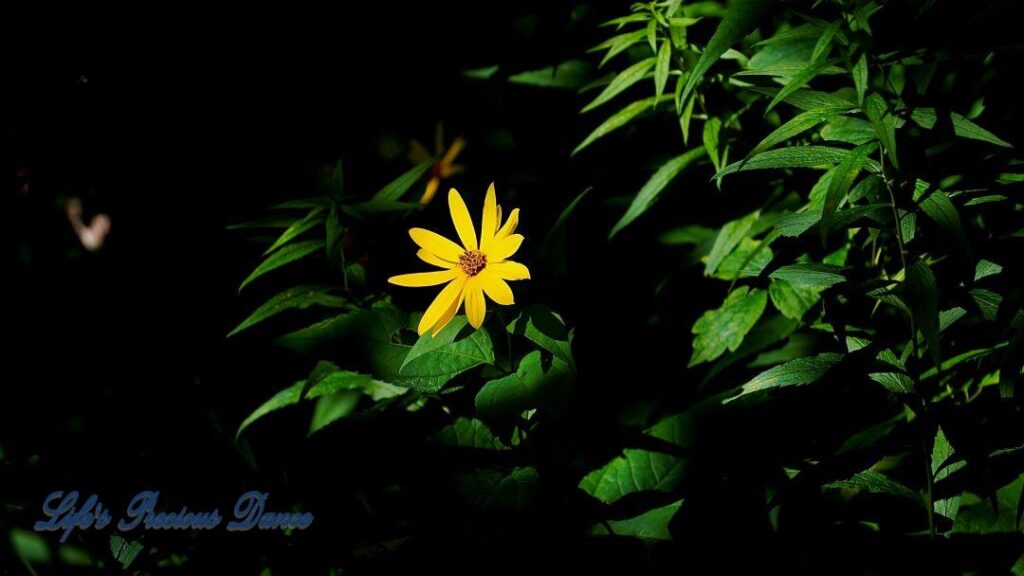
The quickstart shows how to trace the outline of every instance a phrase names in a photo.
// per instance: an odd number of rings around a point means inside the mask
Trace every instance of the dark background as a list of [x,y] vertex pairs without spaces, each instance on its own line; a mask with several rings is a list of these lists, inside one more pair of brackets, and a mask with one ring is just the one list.
[[[141,534],[147,549],[133,569],[192,574],[222,565],[237,574],[322,573],[339,564],[366,572],[422,566],[493,570],[570,564],[577,570],[627,564],[634,570],[702,563],[720,548],[722,565],[768,566],[808,557],[804,568],[854,550],[837,534],[800,533],[784,544],[775,540],[756,499],[765,479],[735,476],[728,483],[691,487],[700,497],[684,532],[690,545],[668,551],[620,541],[596,543],[580,538],[595,513],[573,493],[581,472],[607,461],[654,414],[675,412],[695,397],[698,382],[685,372],[692,319],[721,299],[720,286],[699,285],[700,271],[685,271],[686,255],[649,249],[664,222],[724,222],[757,207],[761,198],[734,189],[683,202],[668,199],[611,244],[605,237],[625,205],[602,198],[635,193],[656,161],[683,149],[675,124],[647,125],[643,146],[599,145],[574,160],[568,154],[596,122],[576,114],[586,99],[573,93],[466,80],[460,71],[498,64],[510,71],[532,70],[577,57],[606,36],[597,23],[626,12],[629,6],[532,1],[502,5],[443,1],[396,6],[370,4],[284,16],[271,12],[139,16],[122,26],[123,15],[90,15],[66,26],[44,19],[14,19],[5,97],[9,120],[9,174],[21,174],[2,197],[6,298],[5,388],[0,403],[0,501],[3,529],[31,528],[45,495],[56,489],[96,493],[116,514],[138,490],[157,489],[168,508],[228,509],[246,489],[269,491],[272,506],[316,513],[315,527],[303,533]],[[516,299],[549,303],[577,329],[578,394],[566,421],[546,429],[532,460],[551,481],[532,517],[479,517],[453,497],[453,469],[475,466],[423,450],[421,432],[437,423],[416,418],[339,426],[306,440],[301,417],[285,415],[235,444],[237,424],[268,397],[310,371],[307,362],[273,348],[262,331],[228,340],[223,336],[273,291],[237,294],[237,286],[257,262],[262,248],[224,226],[263,214],[269,203],[310,195],[315,170],[343,159],[347,189],[368,195],[409,167],[403,156],[383,158],[382,146],[415,138],[432,147],[434,126],[444,120],[448,139],[465,134],[467,173],[453,181],[475,207],[490,180],[523,211],[522,228],[529,240],[542,238],[565,205],[587,186],[596,186],[571,222],[565,261],[523,248],[535,278]],[[731,428],[724,422],[706,450],[730,448],[716,465],[728,470],[784,459],[822,440],[813,435],[857,410],[832,398],[811,413],[762,415]],[[63,215],[62,200],[80,196],[88,213],[110,213],[114,229],[99,253],[83,252]],[[870,565],[898,552],[896,566],[945,561],[921,542],[860,535],[872,551],[847,560]],[[404,233],[369,251],[368,277],[375,286],[414,263]],[[107,560],[108,532],[77,532],[69,542]],[[782,420],[769,436],[790,448],[768,455],[749,439]],[[1007,111],[1020,95],[1019,81],[988,100],[989,109]],[[1013,36],[978,25],[990,33],[959,36],[967,49]],[[395,292],[398,303],[411,310],[427,305],[426,295]],[[22,570],[3,544],[0,565],[13,574]],[[179,568],[156,568],[172,552],[188,559]],[[431,218],[443,231],[444,211],[437,202]],[[888,409],[869,396],[863,412]],[[587,358],[603,359],[596,375]]]

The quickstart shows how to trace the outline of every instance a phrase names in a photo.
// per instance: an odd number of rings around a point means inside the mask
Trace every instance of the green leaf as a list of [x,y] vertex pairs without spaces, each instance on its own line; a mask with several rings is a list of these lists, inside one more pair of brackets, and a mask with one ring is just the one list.
[[665,245],[675,246],[678,245],[698,245],[709,240],[717,235],[717,231],[713,229],[697,225],[688,225],[670,229],[661,234],[659,238],[659,242]]
[[513,469],[509,474],[501,479],[488,497],[480,506],[485,510],[495,510],[518,511],[529,509],[534,505],[540,486],[540,479],[538,471],[530,465]]
[[607,119],[588,135],[586,139],[573,150],[572,155],[574,156],[597,140],[618,129],[624,126],[642,114],[648,112],[662,102],[672,97],[666,95],[660,98],[656,97],[652,97],[640,100],[629,105]]
[[725,280],[734,280],[747,277],[758,277],[773,258],[773,253],[766,242],[743,238],[735,250],[726,257],[717,268],[714,277]]
[[319,207],[312,210],[303,218],[296,221],[283,232],[277,239],[263,254],[265,256],[309,230],[319,225],[322,221],[321,213],[324,209]]
[[722,161],[719,154],[719,139],[722,123],[720,119],[715,116],[705,121],[702,135],[704,148],[715,167],[716,172],[720,170]]
[[843,142],[852,144],[856,146],[875,140],[874,130],[869,122],[860,118],[844,116],[835,116],[821,129],[820,134],[823,140],[833,142]]
[[818,62],[829,55],[831,49],[837,32],[843,20],[836,20],[826,27],[817,41],[814,47],[810,60],[812,62]]
[[891,392],[899,394],[907,394],[915,392],[914,382],[906,373],[906,369],[904,364],[890,349],[884,349],[878,353],[877,358],[882,362],[897,369],[894,371],[874,372],[869,374],[869,378],[878,383]]
[[939,329],[938,290],[934,276],[928,265],[922,259],[907,267],[905,283],[908,301],[911,305],[911,308],[917,329],[922,333],[927,344],[929,354],[936,365],[940,364],[941,358],[939,347]]
[[820,287],[797,284],[781,279],[773,279],[769,286],[769,295],[775,307],[785,316],[795,320],[799,320],[820,301]]
[[929,218],[935,222],[939,227],[953,242],[963,261],[973,260],[971,245],[964,232],[958,211],[946,193],[940,190],[936,190],[919,202],[921,208]]
[[822,210],[822,219],[820,225],[823,243],[827,240],[827,236],[830,230],[830,220],[833,214],[847,195],[860,170],[865,163],[869,154],[876,149],[875,143],[871,142],[859,146],[850,152],[839,164],[833,174],[825,199]]
[[759,218],[760,212],[756,211],[748,215],[725,224],[718,233],[706,261],[704,275],[713,276],[721,263],[739,244]]
[[672,537],[669,528],[669,523],[678,511],[683,501],[679,500],[671,504],[650,510],[635,517],[623,520],[612,520],[593,526],[588,533],[594,536],[625,536],[638,538],[647,541],[671,541]]
[[821,378],[837,363],[842,359],[842,355],[834,353],[825,353],[812,357],[798,358],[762,372],[746,383],[742,385],[739,394],[724,400],[723,403],[727,403],[749,394],[760,391],[779,388],[811,384]]
[[46,540],[39,533],[15,528],[10,530],[9,535],[11,546],[15,555],[27,565],[40,564],[48,564],[51,560],[51,553]]
[[879,141],[882,145],[894,168],[899,168],[896,150],[895,135],[896,120],[895,116],[889,113],[888,106],[883,97],[876,93],[872,93],[866,99],[863,107]]
[[355,390],[341,390],[320,397],[316,404],[307,435],[311,435],[338,420],[347,417],[355,411],[361,396],[360,392]]
[[[841,91],[831,93],[807,89],[800,89],[783,98],[784,102],[800,109],[807,111],[829,107],[854,108],[858,105]],[[768,96],[775,96],[780,92],[780,88],[774,88],[751,86],[746,89]]]
[[810,81],[830,68],[835,64],[836,60],[827,60],[823,61],[810,63],[803,69],[791,78],[787,84],[777,93],[766,108],[766,112],[770,111],[779,103],[783,101],[791,94],[807,85]]
[[602,92],[589,104],[582,109],[582,112],[587,112],[605,103],[613,98],[639,81],[655,66],[656,58],[652,57],[636,63],[632,65],[616,76]]
[[[848,150],[842,148],[813,145],[807,145],[768,150],[750,158],[730,164],[716,174],[714,178],[719,179],[729,174],[743,171],[784,168],[822,168],[837,165],[849,154]],[[870,160],[864,163],[874,171],[878,171],[878,163]]]
[[263,417],[270,413],[292,405],[296,404],[300,401],[302,393],[306,385],[306,380],[301,380],[276,394],[251,413],[242,423],[236,433],[236,439],[253,423]]
[[328,286],[304,285],[288,289],[274,296],[257,308],[254,312],[231,331],[227,336],[230,337],[267,319],[290,309],[306,309],[312,306],[321,306],[333,308],[339,308],[344,306],[346,302],[345,298],[329,294],[335,288]]
[[143,549],[142,543],[138,541],[129,541],[119,535],[114,534],[110,536],[110,547],[111,553],[115,560],[121,564],[123,570],[127,570]]
[[984,289],[977,288],[969,291],[972,298],[986,320],[993,321],[997,319],[999,307],[1001,306],[1003,299],[1001,295],[992,291]]
[[487,425],[478,419],[463,417],[459,417],[452,423],[443,427],[434,437],[436,442],[446,446],[486,450],[503,450],[507,448],[501,440],[496,437]]
[[625,449],[623,454],[602,467],[586,475],[579,484],[579,488],[596,499],[607,504],[614,502],[629,494],[650,491],[671,492],[682,479],[685,467],[683,460],[675,456],[643,449]]
[[750,290],[746,285],[735,289],[730,293],[720,308],[707,311],[697,320],[692,329],[695,336],[693,344],[693,354],[688,364],[692,366],[713,360],[728,351],[734,351],[740,346],[744,338],[760,317],[767,303],[767,294],[764,290],[756,289]]
[[434,165],[436,159],[429,159],[409,170],[388,184],[373,196],[371,199],[379,204],[399,201],[406,192]]
[[825,489],[847,489],[867,492],[874,494],[887,494],[906,498],[916,502],[921,502],[919,495],[905,486],[889,478],[882,473],[871,470],[867,470],[856,474],[849,479],[834,482],[824,485]]
[[695,148],[668,161],[659,168],[644,185],[633,200],[626,212],[613,228],[609,235],[609,240],[620,231],[638,217],[647,211],[667,185],[685,168],[705,154],[705,150],[701,148]]
[[615,36],[587,51],[590,52],[597,51],[608,48],[608,51],[598,66],[602,67],[612,58],[639,42],[646,38],[647,33],[646,28],[634,31]]
[[[747,157],[752,157],[798,135],[828,119],[849,109],[849,106],[830,106],[806,111],[799,114],[788,121],[775,130],[757,144]],[[716,163],[716,172],[720,168]]]
[[862,53],[853,67],[851,71],[853,78],[857,95],[857,103],[862,106],[868,85],[868,66],[866,53]]
[[662,41],[662,45],[657,55],[657,61],[655,69],[655,93],[658,98],[663,94],[669,75],[671,59],[671,43],[667,39]]
[[374,383],[370,376],[350,371],[333,368],[318,378],[312,375],[309,380],[310,386],[305,395],[305,399],[315,399],[331,395],[341,391],[362,391],[371,392]]
[[457,316],[435,337],[428,332],[419,338],[395,371],[394,361],[395,347],[390,341],[375,343],[374,348],[376,362],[375,367],[384,380],[424,392],[436,392],[457,375],[477,366],[494,363],[494,353],[492,343],[486,330],[469,330],[469,334],[459,338],[468,323],[465,316]]
[[771,273],[770,278],[778,280],[784,280],[796,285],[825,289],[846,280],[843,267],[829,264],[807,263],[798,263],[780,267]]
[[575,365],[571,348],[570,335],[561,317],[546,307],[538,305],[531,305],[524,308],[519,316],[507,325],[507,331],[512,334],[523,336],[566,363],[575,371]]
[[1012,482],[999,489],[995,494],[992,502],[975,498],[976,502],[966,507],[966,498],[962,499],[961,506],[953,525],[953,533],[987,534],[1010,533],[1016,533],[1021,531],[1021,519],[1019,514],[1022,491],[1024,491],[1024,475],[1020,475]]
[[246,286],[261,276],[280,267],[303,258],[326,246],[324,240],[311,240],[287,245],[276,251],[263,261],[242,283],[239,288],[239,292]]
[[730,3],[723,19],[719,24],[690,74],[681,96],[680,100],[685,101],[713,64],[731,47],[753,30],[766,10],[773,4],[773,0],[735,0]]
[[974,279],[976,282],[984,278],[1002,273],[1003,268],[1001,265],[987,260],[982,259],[977,262]]
[[[966,463],[958,458],[954,458],[956,453],[948,441],[941,427],[939,427],[934,440],[931,458],[931,469],[934,481],[936,485],[953,473],[962,468]],[[951,520],[956,520],[961,498],[958,494],[934,501],[934,509],[935,513]]]
[[587,187],[574,198],[562,211],[556,221],[551,227],[545,237],[542,246],[545,247],[551,243],[558,233],[562,231],[569,218],[575,210],[580,201],[592,190],[592,187]]
[[545,412],[556,414],[563,408],[571,391],[571,374],[566,363],[558,359],[554,360],[546,372],[541,361],[541,352],[533,351],[522,358],[516,372],[502,378],[490,381],[484,385],[476,396],[475,403],[477,412],[484,420],[506,420],[514,418],[526,410],[539,409]]
[[[971,139],[985,142],[1002,147],[1013,147],[1010,143],[1004,141],[960,114],[951,111],[950,117],[955,135],[967,139]],[[933,129],[937,122],[937,111],[933,108],[917,108],[911,111],[911,119],[921,127],[927,129]]]
[[585,84],[590,76],[591,65],[580,60],[569,60],[552,67],[548,67],[536,70],[526,71],[509,76],[507,81],[512,84],[525,85],[544,88],[563,89],[575,90],[579,88]]

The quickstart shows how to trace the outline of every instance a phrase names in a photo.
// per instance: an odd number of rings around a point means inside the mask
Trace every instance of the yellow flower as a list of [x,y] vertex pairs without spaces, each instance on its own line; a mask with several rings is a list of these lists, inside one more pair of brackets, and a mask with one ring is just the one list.
[[509,305],[514,303],[513,293],[506,281],[530,279],[530,273],[526,265],[508,260],[519,248],[525,237],[514,233],[518,224],[519,208],[512,210],[506,222],[501,223],[502,211],[496,200],[493,182],[488,189],[485,199],[479,241],[470,214],[461,196],[453,187],[448,193],[449,210],[462,246],[432,231],[413,227],[409,232],[412,239],[420,248],[416,255],[423,261],[443,270],[392,276],[388,281],[399,286],[422,287],[447,284],[424,313],[418,327],[420,336],[430,330],[434,336],[450,322],[464,302],[467,319],[475,329],[483,324],[486,311],[485,295],[498,304]]
[[[454,163],[466,144],[465,139],[460,136],[455,139],[449,148],[445,151],[443,125],[438,122],[435,133],[435,155],[441,158],[430,168],[430,175],[423,195],[420,201],[420,205],[426,205],[432,200],[440,186],[442,179],[446,179],[463,171],[464,167]],[[419,141],[413,140],[410,145],[409,158],[415,164],[421,164],[430,159],[431,155]]]

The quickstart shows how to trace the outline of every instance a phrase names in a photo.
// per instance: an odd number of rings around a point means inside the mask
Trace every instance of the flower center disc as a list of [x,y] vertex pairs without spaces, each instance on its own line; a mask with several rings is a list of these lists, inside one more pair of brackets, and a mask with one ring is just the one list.
[[458,265],[464,272],[470,276],[475,276],[486,267],[487,261],[486,255],[479,251],[465,251],[459,258]]

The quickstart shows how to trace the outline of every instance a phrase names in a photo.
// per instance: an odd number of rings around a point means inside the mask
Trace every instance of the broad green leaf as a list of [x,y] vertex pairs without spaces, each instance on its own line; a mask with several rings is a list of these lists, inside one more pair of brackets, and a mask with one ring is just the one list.
[[11,547],[15,555],[27,565],[42,564],[48,564],[51,560],[51,553],[49,547],[45,538],[38,533],[15,528],[9,531],[9,535]]
[[435,441],[446,446],[487,450],[503,450],[507,448],[483,422],[477,419],[464,417],[459,417],[452,423],[443,427],[435,436]]
[[727,351],[735,351],[742,343],[744,338],[760,317],[767,303],[767,291],[742,286],[735,289],[730,293],[720,308],[707,311],[697,320],[692,329],[695,336],[693,343],[693,354],[689,362],[691,366],[716,359]]
[[743,359],[776,345],[790,337],[797,327],[798,323],[788,318],[778,315],[764,315],[748,333],[739,347],[734,351],[724,355],[715,363],[704,378],[704,382],[710,381],[723,370]]
[[[1002,147],[1013,147],[1010,143],[1004,141],[960,114],[951,111],[950,117],[955,135],[963,138],[981,141]],[[933,108],[915,108],[911,113],[911,119],[921,127],[927,129],[933,129],[938,120],[937,111]]]
[[[947,477],[963,467],[966,463],[958,457],[955,458],[956,453],[946,437],[943,430],[939,426],[934,440],[931,458],[931,470],[933,475],[934,483],[938,484]],[[961,496],[956,495],[934,501],[934,513],[954,521],[958,514]]]
[[666,39],[662,41],[661,47],[658,52],[655,70],[655,96],[660,97],[663,93],[667,83],[670,69],[671,57],[672,52],[670,41]]
[[508,324],[506,328],[509,333],[523,336],[566,363],[575,371],[575,365],[571,348],[570,335],[562,319],[556,313],[545,307],[537,305],[532,305],[524,308],[519,316]]
[[864,164],[869,154],[876,149],[875,143],[871,142],[859,146],[850,152],[839,164],[833,174],[825,199],[822,210],[822,219],[820,225],[823,242],[825,241],[830,230],[830,221],[833,214],[847,195],[861,168]]
[[725,280],[734,280],[747,277],[757,277],[771,261],[773,257],[773,252],[766,242],[754,240],[744,237],[736,248],[723,260],[714,273],[714,277]]
[[724,18],[719,24],[697,62],[691,71],[680,99],[686,101],[698,83],[702,81],[705,74],[716,61],[731,47],[753,30],[766,10],[773,4],[773,0],[734,0],[729,5]]
[[371,199],[381,205],[384,203],[397,202],[434,164],[437,159],[429,159],[409,170],[388,184],[374,195]]
[[713,229],[697,225],[688,225],[670,229],[661,234],[658,241],[663,244],[672,246],[679,245],[698,245],[711,239],[716,236],[717,231]]
[[869,378],[878,383],[891,392],[899,394],[907,394],[915,392],[914,382],[906,373],[906,369],[904,364],[890,349],[885,349],[877,354],[878,360],[896,369],[892,371],[885,371],[870,373]]
[[917,329],[922,333],[927,344],[929,354],[936,365],[940,364],[941,358],[939,347],[939,317],[938,302],[939,296],[935,278],[929,266],[922,259],[907,267],[905,283],[907,296],[910,303]]
[[266,258],[240,285],[239,292],[249,284],[261,276],[280,267],[303,258],[323,248],[326,243],[322,240],[310,240],[286,245]]
[[1001,265],[984,259],[978,261],[976,267],[974,279],[976,282],[984,278],[1002,273],[1003,268]]
[[705,263],[705,276],[713,276],[720,265],[725,259],[740,243],[742,239],[746,237],[751,228],[759,217],[760,212],[756,211],[748,215],[723,225],[717,236]]
[[[823,168],[837,165],[848,155],[850,151],[842,148],[814,145],[796,146],[768,150],[750,158],[730,164],[716,174],[714,178],[719,179],[729,174],[743,171],[785,168]],[[870,160],[864,163],[873,171],[878,171],[878,163]]]
[[298,403],[301,399],[302,393],[306,385],[306,380],[302,380],[295,383],[291,386],[279,392],[265,402],[250,414],[241,424],[236,434],[236,439],[254,422],[270,413]]
[[111,553],[115,560],[121,564],[122,570],[127,570],[144,548],[141,542],[133,540],[130,541],[119,535],[114,534],[110,536],[109,540]]
[[507,81],[512,84],[525,85],[546,88],[575,90],[579,88],[585,84],[590,76],[591,65],[580,60],[568,60],[556,66],[522,72],[509,76]]
[[862,491],[874,494],[887,494],[902,497],[920,503],[921,499],[918,494],[901,484],[876,471],[870,470],[865,470],[846,480],[837,481],[824,485],[825,489],[844,489]]
[[673,490],[682,478],[685,470],[685,464],[683,460],[675,456],[643,449],[628,448],[623,454],[602,467],[586,475],[579,484],[580,489],[602,502],[610,504],[629,494],[640,492],[654,491],[667,492]]
[[833,142],[845,142],[857,146],[875,140],[874,130],[869,122],[860,118],[844,116],[835,116],[819,131],[823,140]]
[[486,383],[476,396],[475,403],[477,412],[484,420],[505,420],[513,418],[527,410],[538,409],[550,413],[558,413],[564,406],[571,391],[571,374],[566,364],[559,359],[555,359],[547,371],[543,367],[539,350],[528,354],[522,359],[516,372],[502,378]]
[[648,541],[668,541],[673,539],[669,530],[669,523],[678,511],[682,503],[682,499],[671,504],[650,510],[635,517],[623,520],[610,520],[604,523],[593,526],[588,533],[594,536],[624,536],[633,537]]
[[317,378],[312,375],[309,379],[310,385],[304,399],[315,399],[333,394],[340,391],[363,391],[370,392],[374,383],[370,376],[346,370],[335,369]]
[[705,121],[702,135],[704,148],[715,167],[716,172],[720,170],[722,161],[719,154],[719,141],[722,124],[721,119],[714,117]]
[[857,102],[859,105],[863,104],[868,84],[868,66],[866,53],[862,53],[853,67],[851,71],[853,78],[857,95]]
[[485,510],[495,510],[518,511],[530,509],[534,505],[540,486],[540,477],[538,472],[532,465],[514,468],[510,473],[500,480],[490,495],[480,506]]
[[989,321],[995,321],[998,315],[998,311],[1003,301],[1003,296],[990,290],[978,288],[976,288],[969,291],[969,293],[985,319]]
[[780,267],[771,273],[770,278],[778,280],[784,280],[796,285],[825,289],[846,280],[843,267],[829,264],[807,263],[798,263]]
[[[848,105],[819,108],[803,112],[794,117],[775,130],[758,143],[752,151],[748,154],[748,158],[755,156],[810,129],[831,117],[850,109]],[[720,168],[716,163],[716,172]]]
[[308,435],[311,435],[340,419],[347,417],[355,411],[361,396],[360,392],[356,390],[339,390],[328,395],[321,396],[317,401],[309,426]]
[[1020,475],[1012,482],[999,489],[994,495],[994,501],[975,497],[973,503],[968,506],[967,497],[961,499],[961,505],[953,525],[953,533],[985,534],[1008,533],[1019,533],[1022,528],[1021,518],[1019,513],[1022,493],[1024,489],[1024,475]]
[[894,168],[899,168],[896,150],[895,136],[896,118],[890,112],[884,98],[877,93],[872,93],[865,100],[863,108],[874,130],[877,137]]
[[938,225],[942,232],[950,238],[963,260],[973,260],[971,245],[964,232],[958,211],[946,193],[937,189],[918,203],[925,214]]
[[835,60],[827,60],[823,61],[810,63],[802,70],[792,77],[789,81],[774,97],[766,108],[766,112],[771,110],[779,103],[783,101],[791,94],[807,85],[810,81],[830,68],[835,64]]
[[313,209],[303,218],[294,222],[291,226],[289,226],[263,254],[265,256],[311,229],[319,225],[322,221],[322,214],[323,208],[318,207]]
[[727,403],[749,394],[760,391],[779,388],[805,385],[813,383],[820,379],[837,363],[842,359],[842,355],[834,353],[825,353],[812,357],[798,358],[767,370],[759,374],[742,386],[739,394],[724,400],[723,403]]
[[607,102],[642,79],[655,66],[656,58],[652,57],[636,63],[632,65],[616,76],[602,92],[589,104],[582,109],[582,112],[587,112]]
[[586,139],[573,150],[572,155],[575,155],[590,145],[597,140],[618,129],[624,126],[640,115],[648,112],[662,102],[672,97],[667,95],[660,98],[656,97],[652,97],[640,100],[629,105],[607,119],[588,135]]
[[651,177],[639,191],[626,212],[613,228],[609,235],[609,240],[634,220],[648,210],[656,200],[658,196],[672,180],[688,166],[705,154],[705,150],[701,148],[695,148],[666,162]]
[[[807,89],[799,89],[783,98],[784,102],[802,110],[809,111],[829,107],[856,108],[856,102],[841,91],[835,93],[831,93]],[[751,86],[746,89],[765,95],[774,97],[780,92],[780,88],[774,88]]]
[[799,320],[820,301],[821,288],[812,286],[797,284],[781,279],[773,279],[769,286],[769,295],[775,307],[785,316],[795,320]]
[[494,363],[494,350],[487,331],[470,329],[468,334],[463,335],[463,329],[469,324],[464,316],[457,316],[435,337],[428,333],[420,337],[401,362],[398,369],[394,370],[396,346],[389,341],[376,343],[373,347],[376,373],[386,381],[425,392],[435,392],[457,375],[476,366]]
[[[946,359],[942,361],[940,369],[944,371],[964,362],[980,359],[990,355],[999,350],[1005,348],[1007,343],[1005,342],[992,347],[981,348],[967,351]],[[934,377],[939,374],[939,367],[933,367],[923,372],[920,375],[921,380],[926,380]]]
[[254,312],[231,331],[227,336],[230,337],[267,319],[290,309],[306,309],[312,306],[321,306],[333,308],[342,308],[346,302],[345,298],[328,293],[336,288],[328,286],[305,285],[295,287],[284,291],[274,296],[257,308]]

